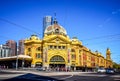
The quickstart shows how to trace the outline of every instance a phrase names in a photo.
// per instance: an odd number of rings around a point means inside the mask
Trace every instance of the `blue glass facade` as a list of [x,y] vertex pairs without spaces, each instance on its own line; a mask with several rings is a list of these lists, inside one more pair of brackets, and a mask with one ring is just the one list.
[[44,32],[47,26],[48,27],[49,25],[53,25],[52,24],[53,19],[52,16],[45,16],[43,19],[43,35],[44,37]]

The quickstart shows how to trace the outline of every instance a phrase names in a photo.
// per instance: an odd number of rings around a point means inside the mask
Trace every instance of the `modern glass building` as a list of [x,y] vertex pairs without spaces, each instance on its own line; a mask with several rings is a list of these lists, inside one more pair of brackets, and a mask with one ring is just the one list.
[[52,24],[53,19],[52,16],[45,16],[43,19],[43,35],[44,37],[44,32],[47,26],[48,27],[49,25],[53,25]]
[[11,48],[6,45],[0,45],[0,58],[8,57],[11,56],[11,52],[12,52]]

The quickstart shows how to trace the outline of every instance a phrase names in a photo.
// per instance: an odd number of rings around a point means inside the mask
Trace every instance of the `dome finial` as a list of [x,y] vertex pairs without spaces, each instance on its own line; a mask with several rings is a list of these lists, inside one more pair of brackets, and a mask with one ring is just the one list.
[[56,19],[56,13],[54,13],[54,24],[57,24],[58,23]]
[[56,11],[54,14],[55,20],[56,18]]

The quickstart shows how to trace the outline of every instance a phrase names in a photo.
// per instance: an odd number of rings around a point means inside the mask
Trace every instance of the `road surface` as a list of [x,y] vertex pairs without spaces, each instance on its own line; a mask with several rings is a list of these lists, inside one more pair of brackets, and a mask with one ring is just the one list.
[[11,70],[8,70],[4,71],[0,71],[0,81],[23,81],[21,80],[28,81],[120,81],[120,74],[100,74],[93,72],[48,72],[32,71],[15,71],[13,70],[9,71]]

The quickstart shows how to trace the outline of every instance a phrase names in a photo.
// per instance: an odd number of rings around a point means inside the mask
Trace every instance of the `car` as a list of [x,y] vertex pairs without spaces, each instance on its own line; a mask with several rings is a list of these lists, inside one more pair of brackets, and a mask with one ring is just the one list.
[[108,68],[107,70],[106,68],[106,73],[109,74],[114,74],[115,72],[116,71],[112,68]]
[[37,67],[36,70],[41,71],[45,71],[45,68],[41,67]]
[[103,68],[98,68],[97,72],[100,73],[105,73],[107,71]]

